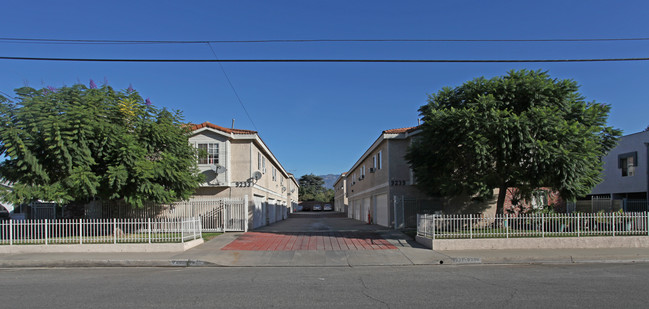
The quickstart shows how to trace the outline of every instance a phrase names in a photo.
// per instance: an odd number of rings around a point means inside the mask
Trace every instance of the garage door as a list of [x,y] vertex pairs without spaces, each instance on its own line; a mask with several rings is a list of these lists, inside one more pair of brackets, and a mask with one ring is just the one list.
[[362,215],[361,221],[368,222],[368,215],[370,211],[370,199],[368,198],[364,198],[362,201],[362,206],[363,204],[361,216]]
[[375,201],[376,201],[375,210],[375,220],[376,224],[387,227],[389,227],[389,210],[388,203],[387,194],[383,194],[381,195],[377,195]]
[[264,207],[264,199],[266,199],[262,196],[253,195],[253,200],[254,204],[253,215],[253,228],[257,228],[262,226],[265,224]]

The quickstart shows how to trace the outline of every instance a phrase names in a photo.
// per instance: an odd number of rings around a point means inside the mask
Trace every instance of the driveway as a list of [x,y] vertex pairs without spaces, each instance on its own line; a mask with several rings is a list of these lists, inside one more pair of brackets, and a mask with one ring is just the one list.
[[256,229],[251,232],[245,233],[229,244],[222,248],[222,250],[253,251],[283,251],[306,250],[326,251],[331,250],[393,250],[397,248],[389,242],[381,237],[380,231],[389,231],[388,228],[368,224],[352,219],[347,218],[345,214],[332,212],[300,212],[289,215],[289,219]]

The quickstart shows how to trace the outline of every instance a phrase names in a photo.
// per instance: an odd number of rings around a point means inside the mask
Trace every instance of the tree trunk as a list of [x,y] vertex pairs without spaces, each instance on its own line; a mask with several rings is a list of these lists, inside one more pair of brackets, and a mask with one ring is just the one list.
[[496,214],[503,214],[504,212],[504,203],[506,198],[508,185],[504,184],[500,186],[498,196],[497,203]]

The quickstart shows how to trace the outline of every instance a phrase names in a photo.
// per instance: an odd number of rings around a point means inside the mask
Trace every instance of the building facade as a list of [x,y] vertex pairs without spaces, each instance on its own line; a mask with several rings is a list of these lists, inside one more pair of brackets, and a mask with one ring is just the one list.
[[348,205],[348,198],[346,189],[347,173],[342,173],[339,177],[334,184],[334,211],[340,212],[347,213]]
[[400,202],[406,197],[410,200],[417,200],[428,199],[428,197],[419,191],[414,185],[413,174],[405,158],[406,153],[413,137],[419,133],[418,127],[384,130],[367,151],[363,154],[346,174],[345,192],[348,198],[348,217],[366,222],[388,227],[399,225],[403,222],[403,211],[394,204]]
[[205,180],[196,191],[193,199],[228,198],[243,198],[247,196],[249,201],[248,210],[248,226],[253,229],[287,218],[288,214],[296,207],[299,199],[298,194],[298,182],[292,174],[288,173],[255,131],[235,129],[230,129],[206,122],[191,127],[190,144],[198,149],[198,164],[199,172],[204,175]]
[[621,209],[628,211],[648,211],[649,207],[647,203],[649,195],[649,130],[620,137],[617,145],[602,158],[603,164],[602,181],[594,187],[591,193],[587,198],[592,206],[593,211],[602,210],[607,211]]

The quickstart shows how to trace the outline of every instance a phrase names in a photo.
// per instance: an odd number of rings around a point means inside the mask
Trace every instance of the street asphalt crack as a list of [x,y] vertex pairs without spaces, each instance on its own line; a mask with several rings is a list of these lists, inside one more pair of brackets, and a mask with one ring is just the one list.
[[370,299],[378,302],[386,306],[386,308],[390,308],[390,305],[386,302],[382,300],[372,296],[366,293],[365,290],[369,290],[370,290],[368,286],[365,283],[362,277],[359,277],[359,281],[360,281],[364,289],[364,290],[361,290],[361,293],[365,296]]

